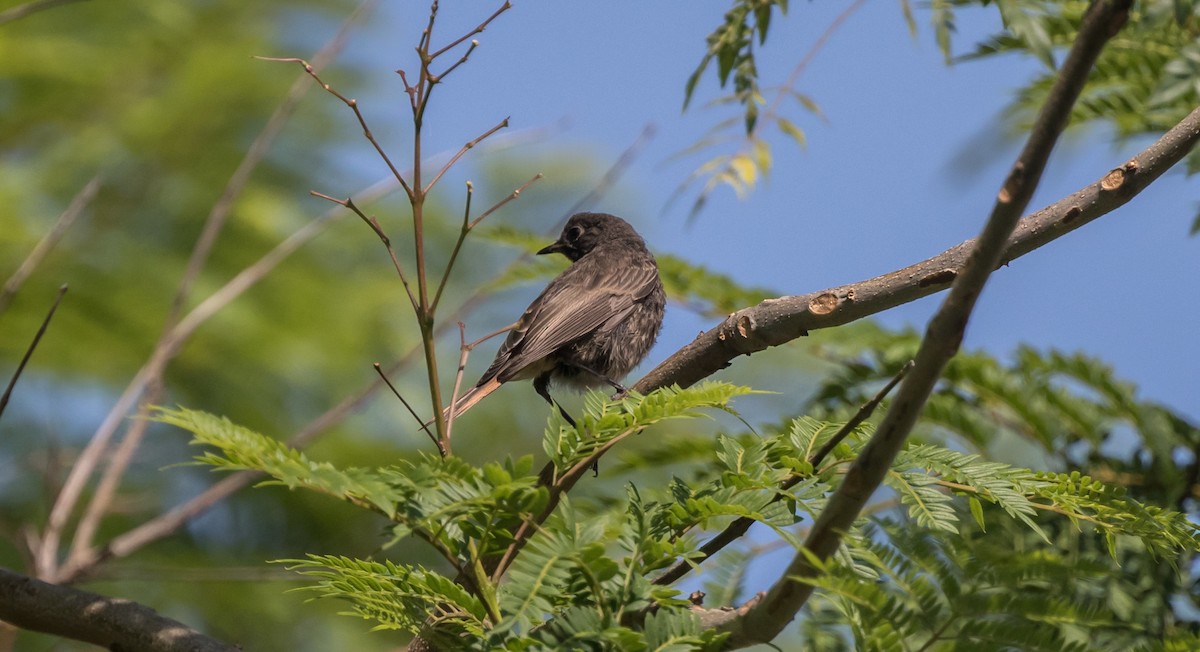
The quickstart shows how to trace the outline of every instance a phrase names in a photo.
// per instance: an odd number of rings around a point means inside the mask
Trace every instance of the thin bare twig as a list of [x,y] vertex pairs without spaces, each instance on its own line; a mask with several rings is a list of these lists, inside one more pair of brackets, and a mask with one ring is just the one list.
[[[498,126],[466,146],[439,172],[427,186],[422,183],[422,133],[424,114],[438,77],[430,70],[431,63],[449,49],[478,33],[510,6],[507,2],[476,28],[440,51],[429,53],[439,3],[434,0],[430,9],[428,24],[416,48],[420,63],[420,71],[416,85],[409,83],[403,71],[398,71],[409,95],[413,118],[413,175],[412,180],[413,192],[409,193],[411,207],[413,242],[417,280],[418,307],[415,311],[424,351],[431,406],[440,441],[448,441],[447,425],[443,407],[434,334],[436,308],[430,300],[425,253],[424,208],[426,194],[454,161],[473,145],[507,124],[507,119]],[[445,72],[456,68],[457,63]],[[467,54],[475,48],[473,44]]]
[[[203,233],[195,245],[164,324],[164,329],[147,362],[138,372],[79,456],[53,505],[40,548],[35,554],[35,567],[40,578],[52,578],[57,572],[57,550],[65,525],[79,498],[87,481],[123,418],[140,400],[145,386],[158,382],[165,367],[174,356],[182,342],[190,333],[184,325],[196,313],[196,309],[177,322],[178,314],[190,290],[191,284],[199,273],[232,206],[233,202],[298,103],[308,85],[294,83],[291,90],[264,127],[226,186],[221,197],[210,212]],[[343,24],[339,31],[314,58],[323,66],[344,43],[345,33],[366,7],[372,6],[378,0],[367,0]],[[99,495],[88,504],[88,511],[101,515],[107,508],[106,496]],[[90,541],[84,541],[72,547],[78,552],[90,547]],[[117,466],[113,471],[118,477],[125,469]],[[138,412],[144,416],[144,408]]]
[[486,210],[470,222],[469,228],[473,229],[478,226],[481,222],[498,210],[510,202],[516,199],[529,187],[534,183],[545,176],[541,173],[537,173],[536,175],[495,204]]
[[300,64],[306,73],[310,76],[326,91],[341,101],[352,110],[362,129],[365,137],[371,144],[397,181],[411,199],[413,195],[413,190],[382,147],[375,138],[358,106],[357,100],[344,96],[322,80],[317,73],[315,67],[304,59],[293,57],[287,57],[281,58],[256,56],[256,59],[273,62],[296,63]]
[[3,393],[0,397],[0,418],[2,416],[17,382],[37,346],[45,332],[62,298],[69,288],[65,284],[60,287],[52,304],[12,376]]
[[[445,53],[481,32],[501,14],[511,8],[511,4],[507,1],[481,24],[444,47],[431,53],[432,34],[438,8],[438,1],[434,0],[431,5],[428,24],[423,33],[416,49],[421,62],[420,67],[419,80],[415,87],[409,85],[403,71],[398,70],[412,99],[413,112],[415,131],[419,133],[423,122],[423,117],[431,95],[432,88],[447,74],[463,62],[465,57],[438,76],[431,71],[432,63]],[[467,57],[477,44],[473,43],[468,50]],[[418,143],[414,142],[414,150],[419,151]],[[420,187],[419,183],[414,182],[414,186]]]
[[451,272],[467,236],[470,232],[470,211],[473,194],[473,185],[471,181],[466,181],[466,198],[464,204],[463,218],[459,233],[456,239],[435,293],[431,305],[431,309],[436,311],[450,276]]
[[326,200],[349,209],[371,228],[384,245],[412,305],[415,311],[418,307],[418,302],[412,291],[407,277],[400,263],[390,240],[378,222],[374,217],[369,217],[361,211],[351,198],[340,200],[316,191],[310,191],[310,195]]
[[[466,364],[470,353],[480,344],[498,335],[508,332],[517,326],[516,322],[492,332],[470,343],[465,343],[465,324],[461,321],[457,321],[460,331],[460,354],[450,405],[456,405]],[[455,415],[452,409],[447,421],[447,440],[448,438]]]
[[461,58],[451,65],[440,74],[431,74],[430,79],[431,83],[440,83],[447,76],[456,69],[467,62],[470,56],[479,45],[478,40],[472,40],[470,45],[467,50]]
[[96,175],[78,192],[47,234],[35,246],[21,264],[6,281],[0,291],[0,314],[3,313],[23,283],[46,257],[77,218],[94,199],[101,185],[101,175]]
[[473,185],[468,181],[467,188],[467,197],[462,226],[456,240],[431,304],[430,311],[436,311],[454,265],[467,236],[476,227],[486,218],[511,201],[518,198],[520,194],[535,182],[543,178],[542,174],[538,173],[531,179],[486,210],[479,216],[472,221],[469,216],[471,200],[473,193]]
[[832,437],[819,449],[812,456],[809,461],[814,467],[818,467],[823,461],[853,430],[866,421],[883,400],[907,374],[913,367],[916,362],[909,360],[889,382],[870,400],[859,408],[855,415]]
[[510,118],[506,117],[505,119],[474,139],[464,144],[441,168],[423,189],[423,193],[428,194],[445,173],[464,155],[470,150],[487,138],[500,130],[508,127]]
[[432,439],[433,443],[438,446],[440,454],[444,457],[449,454],[449,450],[442,447],[441,443],[435,434],[430,431],[425,423],[420,418],[413,409],[387,377],[380,363],[376,362],[372,366],[380,378],[409,412],[428,436]]
[[[456,405],[458,399],[464,372],[471,349],[465,341],[465,331],[466,327],[463,321],[457,322],[460,334],[460,353],[453,387],[449,405],[452,406]],[[444,437],[448,442],[450,440],[455,416],[455,409],[450,409],[449,414],[446,419],[446,425]]]
[[815,562],[831,557],[889,470],[892,462],[903,445],[944,366],[957,353],[969,317],[982,288],[1003,257],[1007,243],[1037,185],[1055,143],[1068,122],[1071,109],[1104,45],[1126,21],[1132,0],[1102,0],[1089,7],[1078,34],[1023,149],[1006,180],[973,251],[943,303],[930,322],[913,367],[875,433],[858,456],[820,514],[800,551],[767,593],[744,610],[716,625],[719,630],[731,633],[726,645],[732,648],[769,641],[779,634],[812,594],[813,586],[796,580],[817,573]]
[[[78,579],[106,560],[125,557],[145,546],[165,537],[218,502],[249,485],[262,475],[251,472],[240,472],[227,477],[186,502],[116,537],[101,549],[90,548],[75,558],[69,558],[54,576],[55,581],[68,582]],[[174,329],[171,347],[177,347],[210,318],[262,279],[293,253],[313,239],[336,220],[351,213],[338,208],[329,210],[290,236],[211,295],[185,316]],[[291,447],[303,447],[363,404],[384,384],[377,380],[323,414],[287,441]],[[93,437],[102,437],[106,443],[145,386],[149,374],[162,360],[152,359],[133,379]],[[397,186],[395,179],[389,176],[356,194],[362,203],[370,203],[391,193]],[[525,130],[501,138],[518,141],[541,135],[542,130]],[[482,294],[478,293],[455,312],[457,316],[475,308]],[[388,372],[393,373],[403,364],[407,364],[419,349],[414,349]],[[48,560],[39,561],[35,553],[35,564],[48,564]],[[39,539],[36,550],[46,550]],[[49,579],[49,574],[38,574]]]
[[[512,7],[511,3],[506,1],[503,5],[479,25],[466,34],[429,55],[431,60],[436,59],[448,51],[452,49],[468,39],[483,32],[489,24],[499,17],[503,12],[508,10]],[[426,37],[427,39],[432,27],[432,18],[429,31],[427,31]],[[424,46],[428,47],[428,41],[426,41]]]

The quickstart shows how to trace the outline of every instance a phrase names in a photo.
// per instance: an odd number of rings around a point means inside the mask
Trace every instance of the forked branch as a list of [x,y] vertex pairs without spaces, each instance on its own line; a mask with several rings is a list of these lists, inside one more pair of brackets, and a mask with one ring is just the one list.
[[413,190],[375,137],[358,106],[357,100],[345,96],[323,81],[316,72],[314,66],[303,59],[292,57],[279,58],[256,56],[259,60],[276,62],[295,63],[301,65],[305,72],[310,76],[326,91],[342,102],[352,110],[363,131],[364,136],[370,143],[411,200],[414,196]]
[[708,625],[730,634],[725,645],[734,648],[775,639],[812,594],[813,586],[797,580],[818,573],[817,565],[832,556],[881,482],[904,443],[945,365],[957,352],[974,305],[991,272],[1000,264],[1010,237],[1038,183],[1052,149],[1069,120],[1071,109],[1105,43],[1117,33],[1126,20],[1132,0],[1100,0],[1088,9],[1077,36],[1026,143],[1003,186],[989,218],[943,304],[931,320],[912,369],[875,433],[852,465],[815,522],[801,550],[767,592],[734,616]]

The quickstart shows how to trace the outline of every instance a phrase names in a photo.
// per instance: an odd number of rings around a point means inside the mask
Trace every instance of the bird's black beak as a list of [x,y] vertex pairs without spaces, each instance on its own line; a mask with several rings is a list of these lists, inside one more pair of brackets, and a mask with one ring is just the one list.
[[560,241],[557,241],[543,248],[536,252],[537,255],[541,255],[555,253],[565,253],[567,249],[567,245]]

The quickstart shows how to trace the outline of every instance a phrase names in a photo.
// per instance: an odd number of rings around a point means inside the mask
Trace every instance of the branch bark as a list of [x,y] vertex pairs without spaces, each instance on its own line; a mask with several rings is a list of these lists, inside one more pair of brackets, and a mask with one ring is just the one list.
[[[887,472],[904,443],[942,370],[959,349],[970,314],[990,274],[1002,261],[1021,214],[1035,190],[1056,141],[1068,122],[1071,109],[1105,43],[1125,25],[1132,0],[1099,0],[1088,9],[1075,40],[1024,147],[1000,191],[988,221],[971,248],[964,264],[956,272],[950,293],[931,320],[912,369],[874,435],[857,458],[811,529],[802,549],[767,592],[733,612],[727,617],[707,620],[718,629],[730,634],[724,645],[733,649],[772,640],[790,623],[815,589],[801,580],[816,574],[821,563],[834,553]],[[1111,190],[1122,188],[1128,164],[1119,175],[1121,182],[1104,189]]]
[[[734,359],[789,342],[814,330],[840,326],[947,289],[960,274],[978,239],[970,239],[923,261],[877,277],[805,294],[774,298],[730,314],[721,324],[706,332],[662,362],[632,387],[643,394],[675,383],[685,388],[729,366]],[[1186,156],[1199,141],[1200,109],[1194,111],[1157,141],[1124,164],[1106,173],[1103,177],[1056,202],[1023,218],[1009,237],[998,265],[1003,266],[1123,206]]]
[[128,600],[107,597],[67,587],[50,584],[0,568],[0,620],[24,629],[46,633],[94,644],[107,649],[146,652],[235,652],[238,648],[209,637],[175,620],[162,616],[147,606]]

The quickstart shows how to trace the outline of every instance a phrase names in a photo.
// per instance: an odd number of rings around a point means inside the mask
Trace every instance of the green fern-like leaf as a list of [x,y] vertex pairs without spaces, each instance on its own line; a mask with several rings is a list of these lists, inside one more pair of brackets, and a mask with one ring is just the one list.
[[644,396],[633,393],[618,401],[606,401],[601,392],[591,392],[585,400],[585,413],[576,420],[577,426],[572,429],[558,413],[552,416],[543,440],[543,448],[561,473],[586,460],[594,453],[618,440],[636,433],[651,425],[665,420],[701,416],[704,408],[731,411],[730,403],[734,397],[752,393],[750,389],[720,382],[705,382],[687,389],[673,387],[663,388]]
[[232,423],[228,419],[193,410],[163,408],[154,415],[157,420],[177,426],[192,433],[194,444],[211,446],[221,450],[221,455],[210,452],[197,457],[197,462],[228,470],[250,470],[264,472],[274,480],[269,481],[292,488],[303,487],[365,505],[392,517],[399,496],[379,473],[363,469],[338,469],[327,463],[312,461],[302,453],[278,441]]
[[378,628],[403,630],[415,634],[429,625],[428,634],[436,640],[451,641],[460,640],[463,635],[479,637],[485,633],[487,614],[484,604],[461,587],[440,574],[421,567],[368,561],[333,555],[310,555],[305,559],[283,561],[292,569],[317,580],[316,585],[303,589],[318,592],[321,596],[343,599],[352,604],[352,614],[376,622]]

